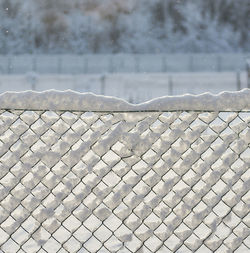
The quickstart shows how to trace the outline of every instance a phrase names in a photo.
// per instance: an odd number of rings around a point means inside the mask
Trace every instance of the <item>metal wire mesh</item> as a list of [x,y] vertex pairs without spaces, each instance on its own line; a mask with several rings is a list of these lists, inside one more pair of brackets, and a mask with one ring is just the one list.
[[0,110],[0,252],[101,252],[250,252],[250,129],[250,112],[121,112],[117,113],[9,110]]

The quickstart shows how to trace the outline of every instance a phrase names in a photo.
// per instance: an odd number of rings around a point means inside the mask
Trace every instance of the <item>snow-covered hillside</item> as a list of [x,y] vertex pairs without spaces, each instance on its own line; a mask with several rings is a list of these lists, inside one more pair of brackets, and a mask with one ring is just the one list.
[[243,52],[250,51],[250,37],[249,33],[250,21],[249,17],[250,9],[249,0],[210,0],[204,1],[182,0],[93,0],[40,0],[36,1],[30,0],[21,1],[17,0],[0,0],[0,54],[31,53],[115,53],[119,52],[128,53],[211,52]]

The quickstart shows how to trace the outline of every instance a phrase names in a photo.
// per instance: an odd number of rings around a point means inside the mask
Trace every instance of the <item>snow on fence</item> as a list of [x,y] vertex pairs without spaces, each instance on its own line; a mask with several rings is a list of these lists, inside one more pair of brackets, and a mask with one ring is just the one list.
[[135,54],[91,55],[5,55],[0,55],[0,74],[22,74],[28,72],[36,72],[42,74],[75,74],[98,73],[114,73],[118,72],[122,73],[141,72],[201,72],[212,71],[218,72],[225,71],[245,71],[246,67],[246,59],[250,57],[249,53],[244,54],[156,54],[152,55],[146,54],[141,55]]
[[50,91],[39,93],[35,92],[9,93],[0,94],[0,251],[4,253],[25,252],[154,252],[249,252],[250,247],[250,90],[246,89],[240,92],[224,93],[214,96],[209,94],[159,98],[143,104],[133,105],[115,98],[69,92]]
[[214,93],[218,93],[225,90],[230,91],[240,90],[247,87],[247,72],[225,72],[221,73],[215,72],[208,72],[192,73],[188,73],[140,73],[130,74],[126,73],[75,75],[38,75],[35,73],[29,73],[25,75],[4,75],[0,76],[0,93],[8,91],[20,91],[27,90],[42,91],[50,89],[65,90],[69,89],[83,93],[84,92],[90,92],[101,95],[113,96],[121,98],[133,103],[142,103],[156,97],[170,95],[178,95],[187,93],[196,94],[200,94],[206,91]]

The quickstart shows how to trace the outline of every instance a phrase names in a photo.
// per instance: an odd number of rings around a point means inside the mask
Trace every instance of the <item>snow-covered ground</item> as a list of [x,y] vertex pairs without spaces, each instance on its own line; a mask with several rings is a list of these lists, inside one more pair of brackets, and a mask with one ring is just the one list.
[[247,76],[246,72],[240,72],[237,76],[237,72],[222,72],[218,73],[214,72],[206,72],[190,73],[186,72],[186,73],[132,73],[128,74],[124,73],[116,74],[99,74],[77,75],[39,75],[32,73],[24,75],[4,75],[0,76],[0,92],[2,93],[6,91],[15,91],[34,90],[41,91],[50,89],[65,90],[69,89],[81,92],[92,92],[96,94],[101,94],[118,97],[134,103],[143,102],[156,97],[168,95],[178,95],[187,93],[196,94],[207,92],[218,93],[222,91],[232,91],[241,89],[247,87]]

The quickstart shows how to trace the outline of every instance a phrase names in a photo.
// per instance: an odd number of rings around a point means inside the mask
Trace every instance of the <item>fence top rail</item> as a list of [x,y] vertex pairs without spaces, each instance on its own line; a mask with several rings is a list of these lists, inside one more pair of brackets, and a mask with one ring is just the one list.
[[70,90],[63,91],[51,90],[40,92],[31,91],[15,92],[7,92],[0,94],[0,109],[11,110],[45,110],[68,111],[119,112],[153,111],[246,111],[250,110],[250,89],[245,89],[235,92],[223,92],[216,95],[209,93],[205,93],[198,95],[192,95],[190,94],[178,96],[167,96],[158,98],[139,104],[131,104],[124,100],[117,98],[92,94],[94,93],[80,93]]

